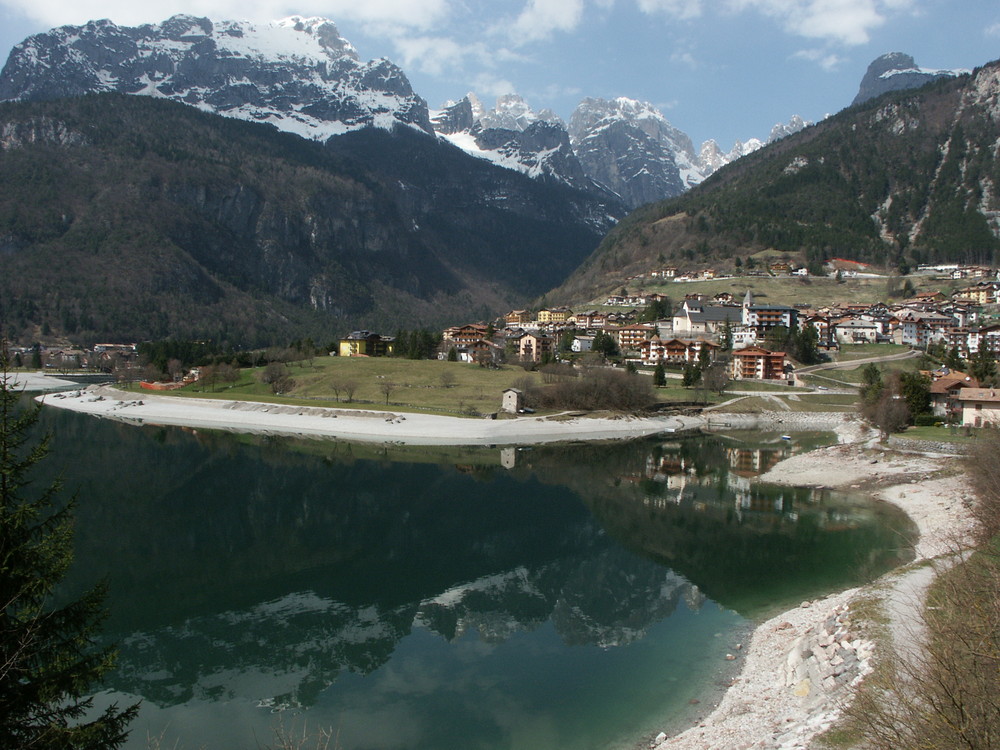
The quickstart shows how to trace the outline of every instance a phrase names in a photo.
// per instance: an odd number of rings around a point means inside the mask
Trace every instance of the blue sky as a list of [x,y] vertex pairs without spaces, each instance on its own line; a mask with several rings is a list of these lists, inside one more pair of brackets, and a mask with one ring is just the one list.
[[404,68],[416,90],[433,108],[473,90],[488,104],[500,93],[519,92],[534,109],[550,108],[566,120],[582,98],[626,96],[654,103],[674,125],[688,133],[697,145],[711,137],[727,150],[735,140],[766,136],[772,125],[798,114],[812,121],[848,106],[870,61],[890,50],[910,53],[923,68],[971,68],[1000,57],[1000,2],[981,0],[319,0],[162,0],[154,5],[123,0],[0,0],[0,48],[4,55],[25,36],[57,26],[105,17],[123,25],[158,22],[180,11],[220,19],[270,20],[294,14],[331,18],[364,59],[387,57]]

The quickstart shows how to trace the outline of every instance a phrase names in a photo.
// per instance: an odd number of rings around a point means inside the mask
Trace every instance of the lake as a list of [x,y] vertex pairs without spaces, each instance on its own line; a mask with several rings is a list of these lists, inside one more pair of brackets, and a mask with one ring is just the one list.
[[843,493],[761,485],[752,479],[785,456],[828,441],[829,435],[801,435],[790,441],[762,434],[495,449],[383,447],[130,426],[46,408],[41,423],[56,436],[46,472],[62,471],[67,488],[78,493],[76,562],[60,593],[69,597],[104,577],[112,590],[104,635],[120,645],[119,667],[96,702],[143,700],[128,747],[199,748],[255,748],[278,745],[278,734],[331,731],[341,748],[579,750],[635,747],[663,729],[676,728],[707,714],[740,664],[729,659],[758,620],[809,598],[864,582],[909,559],[913,527],[897,509]]

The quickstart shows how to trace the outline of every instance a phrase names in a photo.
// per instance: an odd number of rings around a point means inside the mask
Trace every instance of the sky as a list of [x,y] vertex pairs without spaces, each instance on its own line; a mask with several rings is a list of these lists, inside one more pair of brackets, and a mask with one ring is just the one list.
[[488,106],[502,93],[519,93],[534,110],[550,109],[567,121],[581,99],[623,96],[650,102],[698,145],[711,137],[724,149],[752,137],[766,138],[772,126],[797,114],[814,122],[849,105],[870,62],[886,52],[906,52],[923,68],[970,69],[1000,57],[1000,0],[298,0],[161,0],[155,4],[121,0],[0,0],[0,49],[5,61],[10,49],[28,35],[104,17],[124,26],[159,22],[179,12],[221,20],[272,20],[294,15],[325,17],[335,22],[343,36],[354,44],[363,60],[386,57],[403,68],[415,90],[434,109],[473,90]]

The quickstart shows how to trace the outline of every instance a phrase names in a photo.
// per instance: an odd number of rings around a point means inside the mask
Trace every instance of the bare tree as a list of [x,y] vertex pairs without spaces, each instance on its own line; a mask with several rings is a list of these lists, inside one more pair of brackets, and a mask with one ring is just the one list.
[[867,679],[847,712],[864,734],[865,746],[877,750],[894,750],[898,748],[986,750],[1000,746],[1000,546],[996,543],[1000,526],[1000,471],[996,458],[1000,453],[1000,434],[989,429],[966,463],[970,478],[978,494],[972,511],[978,526],[977,548],[971,551],[957,546],[950,558],[955,567],[939,574],[930,590],[916,639],[920,647],[903,650],[887,649],[879,670]]
[[349,403],[353,401],[354,395],[358,387],[357,381],[349,379],[341,382],[341,387],[345,394],[345,400]]
[[184,366],[180,359],[172,358],[167,361],[167,371],[172,381],[176,381],[180,380],[184,373]]
[[391,381],[383,379],[379,384],[379,389],[382,394],[385,395],[386,401],[386,405],[388,405],[391,394],[397,389],[398,385]]

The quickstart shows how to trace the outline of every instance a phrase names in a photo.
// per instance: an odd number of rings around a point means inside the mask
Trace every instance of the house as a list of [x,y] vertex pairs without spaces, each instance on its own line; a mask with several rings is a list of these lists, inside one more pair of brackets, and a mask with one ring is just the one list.
[[937,312],[917,310],[906,308],[899,311],[895,315],[897,322],[892,333],[893,342],[898,344],[907,345],[923,349],[937,335],[942,338],[946,338],[948,329],[953,328],[956,324],[955,318]]
[[877,342],[879,327],[873,322],[852,318],[839,321],[833,326],[835,340],[840,344],[860,344],[873,343]]
[[609,332],[616,337],[620,351],[637,351],[643,341],[651,337],[658,331],[654,324],[646,323],[642,323],[620,327]]
[[340,340],[338,352],[340,356],[363,356],[372,357],[393,355],[395,337],[385,336],[365,330],[353,331],[345,338]]
[[957,396],[962,405],[962,425],[978,427],[987,426],[1000,426],[1000,390],[993,388],[967,388],[961,390]]
[[452,327],[444,330],[442,334],[442,341],[451,343],[455,345],[468,345],[487,338],[489,328],[486,324],[476,323]]
[[709,359],[713,359],[718,349],[718,345],[703,339],[688,340],[675,338],[665,341],[658,336],[654,336],[650,339],[643,341],[639,348],[641,363],[647,365],[654,365],[664,363],[692,363],[700,361],[702,351],[706,351]]
[[536,334],[528,332],[520,336],[517,340],[517,349],[519,358],[523,361],[540,362],[546,354],[551,354],[553,351],[553,341],[551,337],[543,334]]
[[772,352],[755,346],[732,352],[731,372],[733,379],[758,379],[767,380],[784,379],[785,352]]
[[506,325],[511,327],[528,325],[532,320],[532,315],[530,311],[526,310],[513,310],[505,315],[505,321]]
[[967,374],[956,371],[951,371],[934,378],[930,387],[931,409],[934,414],[949,422],[957,422],[961,420],[962,405],[958,397],[964,389],[973,388],[979,388],[979,382]]
[[760,305],[754,303],[752,292],[748,289],[744,298],[742,309],[741,321],[743,325],[756,329],[758,337],[764,337],[769,330],[781,326],[793,331],[798,325],[798,312],[796,308],[778,305]]
[[502,412],[514,414],[518,413],[524,408],[523,393],[521,390],[514,388],[507,388],[502,393],[502,401],[500,411]]
[[575,336],[571,344],[571,351],[578,353],[583,353],[591,351],[593,343],[595,337],[591,335],[580,335]]
[[538,311],[537,320],[540,323],[557,323],[566,322],[572,315],[572,310],[566,307],[558,307],[554,308],[544,308]]
[[606,324],[607,319],[605,314],[595,310],[576,313],[571,320],[578,328],[587,329],[603,329]]

